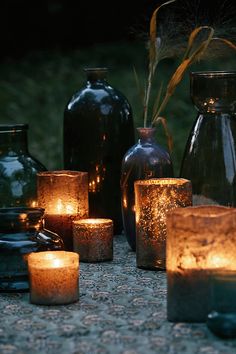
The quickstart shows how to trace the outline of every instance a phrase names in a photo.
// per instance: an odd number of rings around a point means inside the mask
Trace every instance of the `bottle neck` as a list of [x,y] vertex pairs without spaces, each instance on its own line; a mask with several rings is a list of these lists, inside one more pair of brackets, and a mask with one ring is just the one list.
[[156,128],[137,128],[137,129],[139,140],[138,140],[140,144],[148,143],[152,143],[155,142],[155,136]]
[[105,79],[88,79],[87,77],[87,85],[88,87],[96,85],[96,86],[103,85],[101,86],[107,85],[107,80]]
[[107,68],[87,68],[89,69],[85,69],[86,74],[87,78],[87,86],[96,84],[97,85],[101,84],[103,85],[107,83],[106,77],[107,75]]
[[28,151],[27,130],[15,129],[17,130],[1,131],[0,132],[0,154],[9,154],[13,155],[18,154],[23,154],[28,152]]
[[44,221],[43,217],[44,213],[44,209],[40,208],[31,208],[23,207],[15,208],[8,207],[10,208],[0,208],[0,220],[1,228],[0,233],[23,232],[34,232],[32,233],[38,232],[43,229],[44,225]]

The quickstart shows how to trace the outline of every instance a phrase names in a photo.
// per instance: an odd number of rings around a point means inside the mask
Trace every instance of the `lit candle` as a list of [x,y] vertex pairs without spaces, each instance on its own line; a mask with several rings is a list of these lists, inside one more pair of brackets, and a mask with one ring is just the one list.
[[188,206],[192,204],[192,194],[191,183],[189,180],[177,178],[158,178],[160,179],[139,180],[135,182],[135,199],[136,221],[136,249],[137,265],[139,268],[150,269],[165,269],[166,265],[166,216],[167,212],[175,208]]
[[88,217],[88,176],[87,172],[63,171],[49,171],[45,172],[37,173],[37,183],[38,205],[45,209],[45,227],[59,234],[63,239],[65,246],[65,250],[73,251],[72,228],[72,223],[75,218],[83,218]]
[[167,306],[168,320],[175,322],[204,322],[211,308],[211,298],[210,294],[211,280],[212,276],[221,269],[230,270],[236,269],[236,209],[220,206],[199,206],[197,207],[190,207],[183,209],[177,209],[170,212],[167,217],[167,230],[168,234],[167,243],[167,269],[168,287]]
[[94,219],[89,219],[75,220],[73,223],[73,239],[74,251],[79,253],[81,261],[86,262],[95,262],[108,261],[113,259],[113,221],[110,219],[104,219],[100,218]]
[[55,305],[72,303],[78,300],[79,296],[79,255],[73,252],[57,251],[32,253],[28,257],[28,266],[30,285],[30,299],[31,303],[45,305]]

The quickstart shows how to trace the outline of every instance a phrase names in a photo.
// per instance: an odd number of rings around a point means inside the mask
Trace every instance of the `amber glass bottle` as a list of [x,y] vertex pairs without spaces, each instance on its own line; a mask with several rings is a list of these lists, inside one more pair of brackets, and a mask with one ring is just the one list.
[[173,177],[173,167],[171,158],[168,152],[163,147],[156,143],[155,136],[156,128],[137,128],[139,138],[137,143],[128,150],[123,159],[122,164],[121,182],[122,204],[122,211],[124,231],[126,238],[131,248],[135,251],[136,247],[136,236],[135,213],[135,206],[134,183],[136,180],[156,178],[167,177]]
[[89,180],[89,208],[91,217],[103,217],[112,219],[114,223],[114,233],[119,234],[122,230],[120,184],[121,162],[125,153],[134,143],[134,131],[131,107],[124,95],[110,85],[106,80],[107,68],[92,68],[85,70],[87,77],[87,84],[71,98],[66,106],[64,114],[64,169],[77,170],[88,172]]

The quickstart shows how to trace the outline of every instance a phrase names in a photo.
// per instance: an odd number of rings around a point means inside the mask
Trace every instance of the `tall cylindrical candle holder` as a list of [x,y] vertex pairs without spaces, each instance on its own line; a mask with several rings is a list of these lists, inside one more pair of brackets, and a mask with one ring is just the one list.
[[73,239],[74,251],[79,253],[81,262],[96,262],[109,261],[113,259],[113,221],[110,219],[97,218],[93,219],[87,219],[75,220],[73,223]]
[[200,206],[174,210],[167,214],[167,229],[168,233],[167,244],[167,273],[168,283],[167,312],[168,320],[174,322],[205,322],[208,314],[211,309],[211,278],[220,270],[236,270],[236,209],[220,206]]
[[59,234],[64,241],[65,249],[69,251],[73,250],[72,227],[72,223],[75,218],[83,218],[88,217],[88,176],[87,172],[73,171],[66,171],[52,171],[42,172],[37,174],[37,183],[38,205],[45,209],[45,227]]
[[28,265],[30,285],[30,302],[35,304],[48,305],[56,305],[72,303],[78,300],[79,296],[79,254],[72,252],[59,251],[53,252],[47,252],[31,253],[28,257]]
[[166,213],[175,208],[188,206],[192,204],[192,194],[191,183],[189,180],[177,178],[158,178],[160,179],[139,180],[135,182],[135,201],[136,223],[136,247],[137,267],[147,269],[165,270],[166,265]]

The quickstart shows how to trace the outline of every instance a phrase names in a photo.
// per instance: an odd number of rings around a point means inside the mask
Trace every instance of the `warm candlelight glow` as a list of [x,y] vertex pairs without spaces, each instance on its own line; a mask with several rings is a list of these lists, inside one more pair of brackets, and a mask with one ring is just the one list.
[[124,195],[123,200],[123,207],[126,209],[128,205],[127,203],[127,199]]
[[168,211],[176,208],[188,206],[192,204],[192,197],[191,182],[185,179],[175,178],[154,178],[156,179],[142,180],[135,181],[135,199],[136,221],[136,246],[137,266],[141,268],[152,269],[165,269],[166,247],[166,215]]
[[216,255],[210,255],[205,257],[207,258],[203,261],[197,261],[195,257],[190,255],[188,256],[183,256],[179,261],[179,265],[178,269],[205,269],[224,268],[226,267],[230,269],[231,268],[231,264],[227,258]]
[[68,171],[49,171],[45,172],[37,173],[38,197],[38,204],[45,209],[45,227],[61,235],[65,245],[65,249],[70,251],[73,247],[72,234],[72,221],[76,218],[83,218],[88,216],[88,175],[86,172]]
[[113,256],[113,224],[112,220],[108,219],[96,218],[92,218],[88,219],[84,219],[78,220],[73,221],[73,241],[74,251],[79,253],[81,262],[98,262],[112,260]]
[[78,300],[78,295],[79,287],[78,289],[79,273],[79,255],[73,252],[57,251],[51,252],[47,252],[31,253],[28,257],[28,266],[30,281],[30,298],[32,303],[48,305],[65,304],[73,302]]
[[223,268],[227,267],[228,269],[231,268],[231,264],[230,263],[228,259],[227,261],[227,258],[217,255],[207,256],[207,268]]
[[88,177],[86,172],[64,171],[49,171],[45,172],[37,173],[38,194],[38,202],[39,206],[44,208],[46,214],[61,215],[80,215],[80,217],[85,217],[88,213]]
[[176,209],[167,214],[167,229],[168,233],[167,244],[167,266],[168,288],[168,319],[171,321],[184,321],[201,322],[205,321],[207,314],[210,310],[210,280],[213,275],[220,270],[236,270],[236,209],[222,206],[200,206],[196,207],[190,207],[183,209]]
[[99,218],[88,218],[86,219],[76,220],[75,219],[74,224],[79,225],[85,225],[89,227],[93,227],[94,224],[96,227],[100,225],[102,226],[104,224],[105,226],[113,224],[111,223],[113,222],[109,219]]
[[106,169],[102,164],[96,164],[93,171],[90,171],[89,176],[89,192],[94,193],[95,193],[99,192],[101,187],[101,183],[104,181]]
[[58,199],[55,209],[55,213],[53,214],[70,214],[68,215],[76,214],[77,212],[77,210],[75,206],[68,204],[64,203],[63,204],[61,199]]

